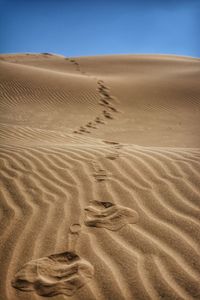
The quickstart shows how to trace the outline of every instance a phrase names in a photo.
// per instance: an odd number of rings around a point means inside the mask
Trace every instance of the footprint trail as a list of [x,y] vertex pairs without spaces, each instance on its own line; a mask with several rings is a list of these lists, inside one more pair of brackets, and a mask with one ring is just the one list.
[[95,77],[90,75],[85,72],[83,72],[81,68],[79,63],[74,59],[72,58],[68,58],[69,62],[73,64],[75,67],[76,71],[86,76],[90,77],[96,81],[97,81],[97,88],[99,95],[100,99],[99,101],[99,105],[102,106],[102,111],[100,115],[96,116],[94,120],[90,120],[87,124],[84,124],[77,129],[73,131],[73,133],[78,134],[88,134],[92,133],[92,130],[94,130],[98,129],[97,125],[101,125],[106,124],[105,120],[106,121],[114,119],[115,117],[114,115],[119,112],[116,106],[117,101],[115,97],[113,97],[110,93],[110,89],[108,88],[103,80],[99,80]]

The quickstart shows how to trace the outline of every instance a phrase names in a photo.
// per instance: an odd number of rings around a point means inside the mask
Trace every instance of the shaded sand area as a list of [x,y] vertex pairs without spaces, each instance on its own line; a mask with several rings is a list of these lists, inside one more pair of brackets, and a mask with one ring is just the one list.
[[0,264],[0,300],[40,300],[46,297],[57,300],[65,299],[84,300],[200,299],[200,83],[200,59],[186,57],[149,55],[131,55],[70,58],[46,53],[37,54],[0,55]]

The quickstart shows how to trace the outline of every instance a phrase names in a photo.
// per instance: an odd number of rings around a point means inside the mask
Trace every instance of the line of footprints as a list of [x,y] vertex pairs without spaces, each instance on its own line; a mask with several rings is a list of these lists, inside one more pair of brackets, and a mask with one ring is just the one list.
[[116,102],[116,98],[111,95],[110,94],[109,89],[105,84],[103,80],[98,80],[96,77],[89,75],[81,69],[80,64],[74,59],[65,58],[67,60],[75,66],[76,71],[80,72],[81,74],[89,76],[96,80],[97,80],[97,89],[100,95],[99,105],[103,106],[103,109],[101,113],[101,116],[97,116],[94,120],[95,121],[90,121],[86,124],[78,129],[73,131],[73,133],[78,134],[91,133],[91,130],[95,129],[99,129],[98,128],[97,126],[101,124],[105,124],[105,119],[114,119],[114,117],[113,113],[115,113],[119,112],[117,108],[115,106]]
[[109,94],[109,88],[105,86],[104,82],[102,80],[98,80],[97,83],[98,87],[98,91],[100,95],[99,105],[103,106],[103,110],[102,111],[101,116],[97,116],[94,120],[89,122],[83,126],[79,126],[81,127],[79,129],[74,131],[74,133],[79,134],[87,133],[91,133],[91,130],[94,129],[98,129],[97,125],[100,124],[105,124],[105,119],[110,119],[110,120],[114,119],[114,117],[113,113],[115,113],[119,112],[115,106],[116,100],[114,97]]
[[[28,292],[35,292],[41,296],[52,297],[61,294],[68,296],[72,296],[79,289],[88,283],[94,275],[94,268],[92,264],[79,256],[76,252],[76,246],[81,230],[81,224],[71,224],[69,231],[69,242],[68,251],[33,260],[27,263],[16,273],[14,278],[12,281],[12,286],[17,289]],[[137,223],[139,217],[137,212],[129,208],[106,201],[90,201],[90,205],[85,208],[84,222],[85,226],[97,228],[103,228],[108,230],[117,231],[127,224],[132,224]]]
[[[81,232],[81,224],[72,224],[69,229],[69,243],[68,250],[62,253],[54,254],[38,259],[32,260],[24,265],[15,275],[12,281],[12,286],[17,289],[28,292],[35,292],[41,296],[51,297],[61,294],[68,296],[71,296],[75,294],[77,290],[86,285],[94,276],[94,268],[92,264],[79,256],[76,252],[76,245]],[[84,225],[88,227],[99,228],[115,231],[119,230],[126,225],[137,223],[139,217],[137,212],[129,208],[106,201],[98,201],[90,201],[89,205],[84,210]],[[98,86],[98,90],[101,96],[99,103],[104,107],[102,113],[105,118],[109,119],[113,118],[112,113],[117,111],[113,104],[114,99],[108,92],[109,89],[105,86],[103,81],[100,80],[97,82]],[[93,176],[98,183],[108,179],[109,175],[96,161],[92,161],[92,166],[94,171]],[[73,132],[81,134],[85,132],[89,133],[91,129],[97,129],[96,124],[105,124],[104,120],[100,117],[96,117],[95,121],[82,126],[79,130]],[[113,147],[111,154],[105,155],[107,159],[113,160],[119,157],[119,150],[123,146],[118,143],[110,141],[103,141]],[[82,72],[78,63],[74,60],[70,60],[76,67],[77,71]]]

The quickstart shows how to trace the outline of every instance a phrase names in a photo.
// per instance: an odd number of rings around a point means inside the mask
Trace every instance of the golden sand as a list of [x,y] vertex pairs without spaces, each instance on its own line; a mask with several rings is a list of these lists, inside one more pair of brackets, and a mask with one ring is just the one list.
[[157,55],[122,55],[70,58],[49,54],[0,55],[0,229],[1,233],[0,248],[0,300],[37,300],[52,296],[56,300],[67,299],[80,300],[200,299],[200,92],[200,60],[195,58]]

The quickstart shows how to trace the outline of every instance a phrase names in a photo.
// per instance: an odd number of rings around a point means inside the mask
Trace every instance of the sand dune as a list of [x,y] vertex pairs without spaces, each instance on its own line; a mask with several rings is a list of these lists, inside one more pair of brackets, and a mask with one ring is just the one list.
[[71,58],[47,54],[0,55],[0,134],[1,226],[0,259],[1,263],[0,300],[30,299],[34,300],[49,297],[53,299],[91,300],[174,299],[200,299],[200,147],[199,130],[200,90],[199,82],[200,76],[199,60],[190,57],[133,55]]

